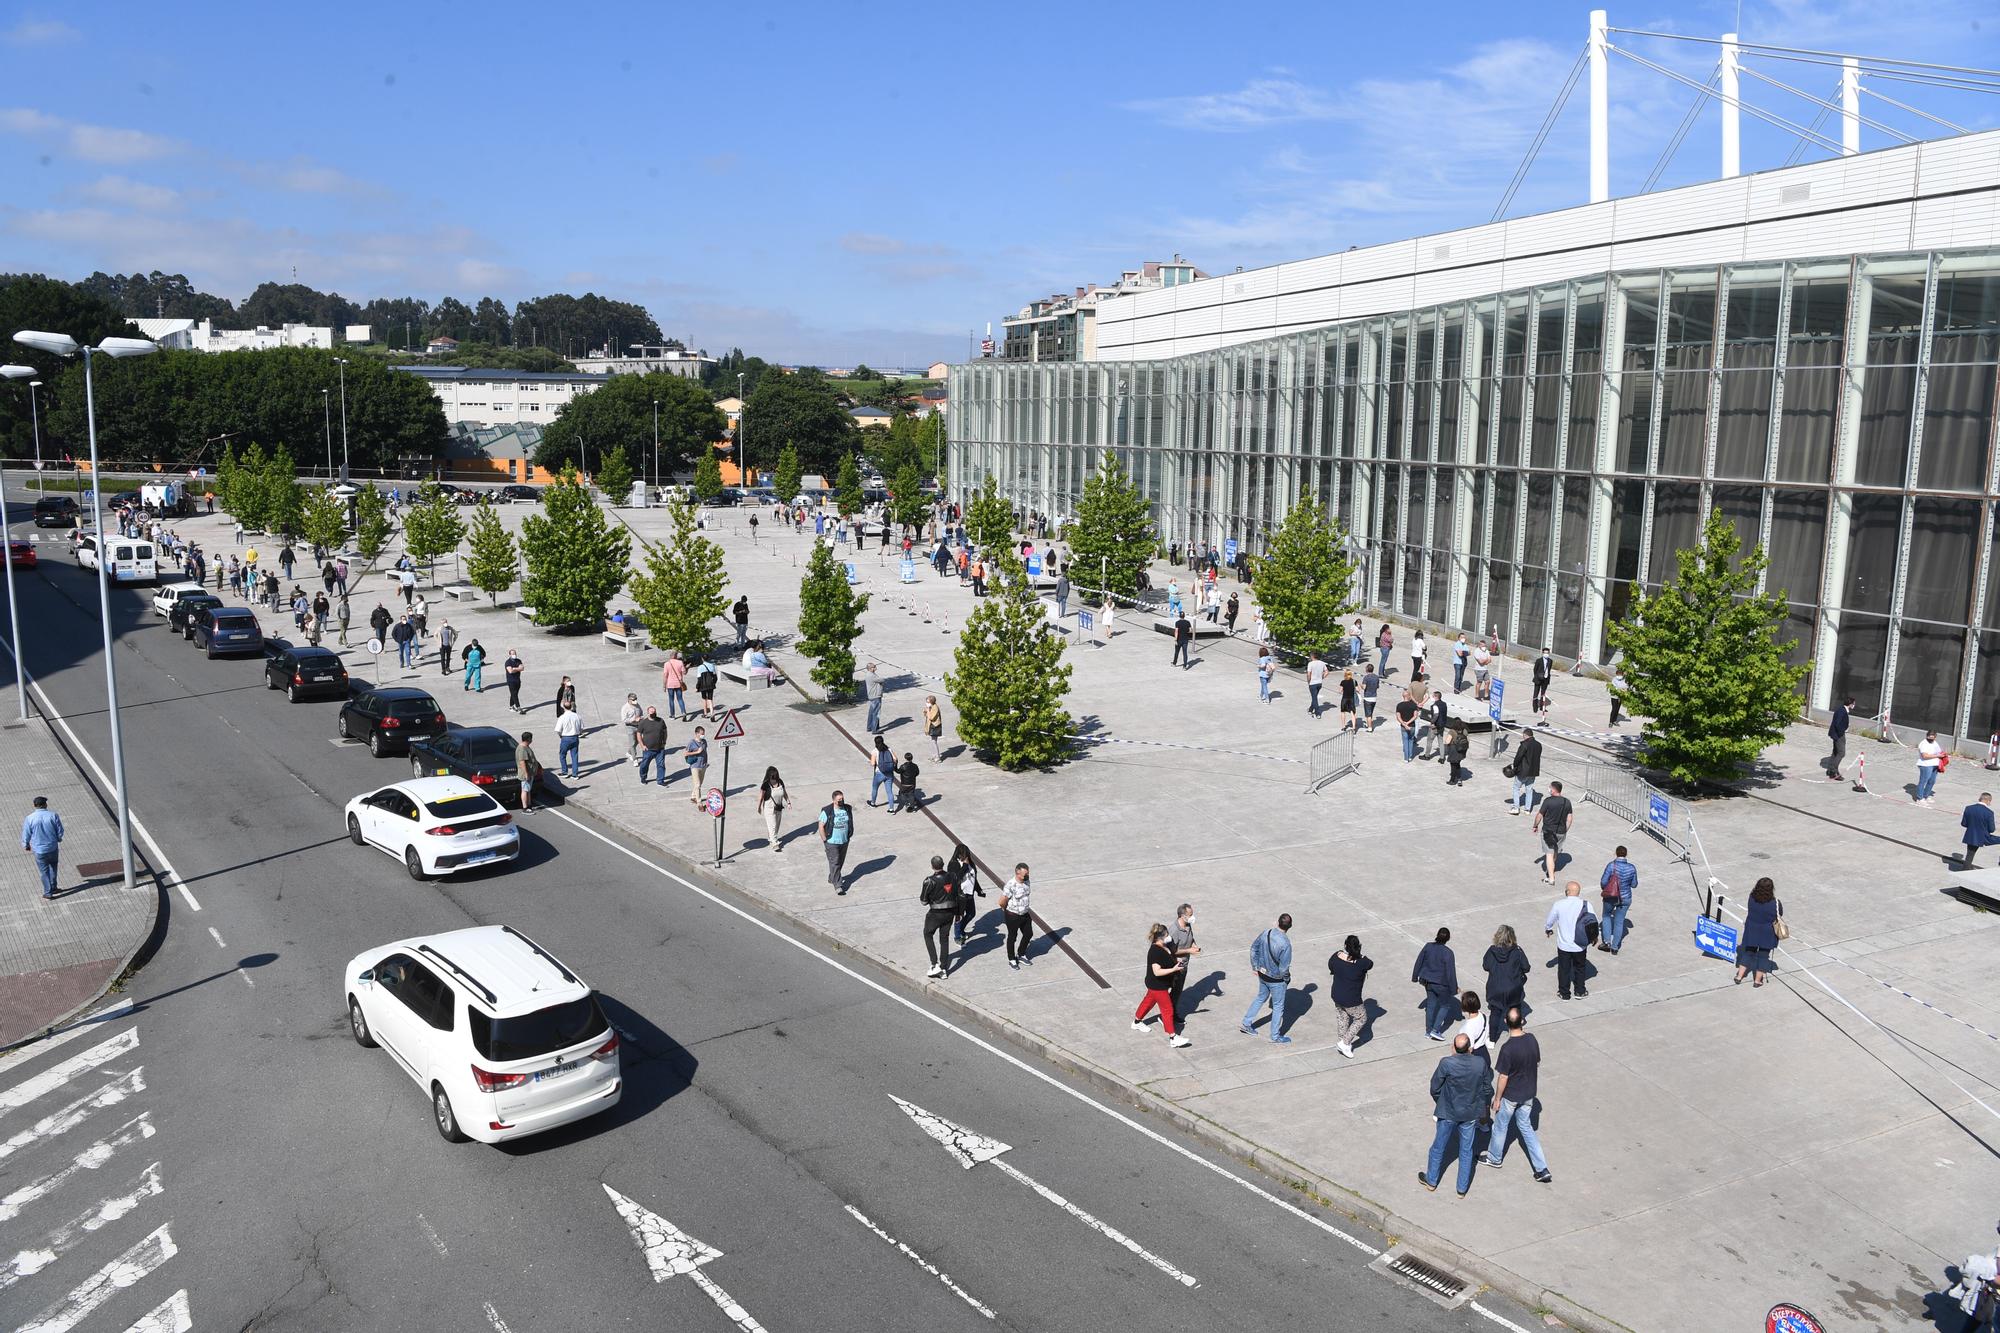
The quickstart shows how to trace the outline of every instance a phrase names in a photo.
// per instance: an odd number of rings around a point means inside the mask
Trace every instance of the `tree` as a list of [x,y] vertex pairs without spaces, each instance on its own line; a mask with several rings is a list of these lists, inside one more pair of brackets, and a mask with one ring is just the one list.
[[1780,741],[1801,710],[1797,688],[1808,668],[1785,661],[1797,641],[1776,638],[1786,618],[1787,598],[1782,589],[1757,595],[1754,587],[1769,561],[1761,544],[1740,560],[1741,539],[1719,508],[1711,511],[1698,547],[1677,552],[1677,578],[1648,596],[1636,587],[1625,619],[1609,627],[1609,645],[1624,656],[1628,711],[1645,719],[1639,751],[1640,762],[1686,784],[1732,779],[1765,749]]
[[789,503],[800,494],[803,472],[797,447],[787,443],[779,455],[774,470],[774,484],[779,503]]
[[516,343],[526,342],[555,349],[567,358],[579,356],[604,342],[613,353],[621,353],[634,344],[662,345],[665,341],[655,320],[642,306],[587,293],[580,297],[560,293],[519,301],[514,312],[514,334]]
[[958,732],[966,742],[1008,770],[1045,766],[1060,758],[1070,735],[1071,719],[1061,705],[1069,687],[1070,667],[1060,662],[1066,646],[1063,637],[1053,629],[1016,553],[1002,547],[994,558],[1001,577],[997,589],[979,601],[964,623],[946,684],[959,715]]
[[570,468],[565,468],[556,482],[543,490],[541,514],[528,517],[522,526],[521,547],[527,570],[522,589],[525,602],[534,608],[534,622],[543,626],[601,622],[608,602],[626,584],[631,538],[622,528],[615,529]]
[[844,564],[836,559],[831,545],[816,540],[801,584],[798,647],[801,653],[815,660],[810,677],[831,694],[852,690],[855,667],[853,644],[864,631],[859,621],[869,602],[869,594],[856,592],[847,581]]
[[714,645],[710,622],[730,606],[723,589],[728,585],[720,546],[699,534],[697,506],[683,502],[669,506],[673,532],[668,541],[648,545],[644,570],[632,576],[631,588],[652,642],[666,648],[678,648],[687,656],[705,653]]
[[635,476],[624,445],[617,445],[606,450],[595,479],[597,484],[612,505],[623,505],[627,499]]
[[1085,581],[1101,580],[1105,591],[1128,596],[1136,591],[1138,576],[1154,555],[1156,540],[1148,505],[1129,478],[1113,450],[1106,450],[1100,469],[1085,481],[1069,536],[1071,553],[1079,573]]
[[1330,652],[1345,636],[1341,622],[1353,609],[1354,566],[1348,556],[1346,533],[1305,488],[1272,538],[1269,553],[1255,564],[1255,591],[1274,643],[1300,654],[1312,651]]
[[795,446],[806,469],[823,474],[835,468],[840,457],[851,452],[857,430],[830,383],[817,373],[802,371],[794,374],[766,373],[751,392],[743,410],[742,428],[745,440],[746,466],[769,466],[785,443]]
[[392,531],[392,526],[387,514],[386,498],[376,487],[363,485],[355,497],[356,529],[356,543],[358,552],[369,561],[376,559],[385,547]]
[[337,551],[344,542],[346,531],[345,506],[329,486],[308,488],[302,508],[301,531],[305,539],[318,551]]
[[518,571],[518,558],[514,538],[503,526],[492,506],[476,507],[470,528],[467,576],[473,586],[488,593],[491,604],[497,607],[497,595],[512,586]]
[[713,450],[707,450],[697,462],[692,483],[695,495],[703,504],[712,501],[721,495],[724,488],[719,459]]
[[280,446],[264,465],[261,487],[264,525],[267,530],[288,536],[298,533],[302,526],[303,490],[297,478],[296,469],[289,451]]
[[1010,544],[1014,528],[1014,515],[1012,506],[998,491],[994,478],[989,474],[983,487],[971,496],[963,510],[963,522],[970,540],[977,547],[988,549],[1004,548]]
[[267,512],[266,487],[270,477],[269,462],[260,445],[253,440],[239,453],[230,458],[223,496],[225,506],[230,514],[247,529],[264,529]]
[[694,380],[662,372],[640,375],[611,375],[603,385],[571,399],[545,431],[535,459],[542,467],[554,470],[582,459],[586,445],[592,460],[619,447],[649,464],[653,456],[654,404],[658,402],[659,468],[662,477],[672,474],[725,434],[727,419]]
[[852,453],[844,455],[841,459],[834,491],[834,498],[838,512],[845,517],[859,513],[864,504],[864,499],[858,465]]
[[466,524],[459,514],[455,501],[434,483],[426,483],[420,491],[418,500],[411,508],[404,522],[404,542],[406,551],[412,560],[429,566],[435,584],[435,561],[443,555],[455,553],[465,536]]
[[894,521],[899,525],[908,528],[916,528],[923,523],[930,509],[930,499],[923,493],[921,473],[913,462],[906,462],[894,476],[892,498],[892,512]]

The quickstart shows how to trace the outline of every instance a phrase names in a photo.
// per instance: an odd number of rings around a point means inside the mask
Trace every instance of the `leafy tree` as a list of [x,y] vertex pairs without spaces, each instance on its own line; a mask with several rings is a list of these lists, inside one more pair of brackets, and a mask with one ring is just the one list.
[[762,358],[745,355],[740,348],[734,348],[702,367],[700,383],[719,398],[735,396],[739,393],[738,373],[743,376],[740,391],[744,396],[754,394],[763,376],[772,369]]
[[869,367],[864,363],[859,363],[848,373],[848,379],[852,381],[873,381],[880,382],[884,379],[880,373]]
[[1139,572],[1147,566],[1155,550],[1155,535],[1148,505],[1120,463],[1114,451],[1107,449],[1098,472],[1086,479],[1069,535],[1070,549],[1079,574],[1087,581],[1102,580],[1107,591],[1122,595],[1135,593]]
[[507,306],[491,296],[479,300],[474,310],[472,326],[475,340],[497,347],[508,342],[511,320]]
[[815,661],[810,677],[831,694],[850,692],[856,668],[853,645],[864,631],[860,619],[869,602],[869,594],[857,592],[847,581],[845,569],[827,543],[815,541],[801,585],[798,650]]
[[303,490],[298,480],[294,463],[288,450],[279,447],[264,465],[261,489],[264,512],[264,525],[268,530],[288,536],[299,532],[302,526]]
[[542,514],[530,516],[522,523],[521,548],[527,569],[522,588],[524,600],[535,609],[535,624],[558,625],[601,622],[607,604],[626,583],[631,539],[622,528],[612,528],[604,510],[595,503],[572,469],[565,468],[556,482],[542,491]]
[[708,450],[698,461],[695,467],[692,485],[696,497],[704,503],[714,500],[724,489],[719,460],[713,450]]
[[891,508],[895,523],[907,528],[915,528],[923,523],[930,510],[930,499],[923,493],[921,473],[913,462],[906,462],[894,476]]
[[998,491],[994,478],[989,475],[983,488],[974,492],[964,507],[963,522],[970,540],[977,547],[989,549],[1005,548],[1010,544],[1014,529],[1014,514],[1012,506]]
[[835,468],[840,457],[851,452],[857,430],[829,381],[816,373],[803,371],[792,374],[768,373],[762,376],[744,406],[742,429],[745,433],[746,466],[769,466],[786,442],[796,447],[806,469],[823,474]]
[[373,486],[363,485],[355,496],[356,546],[360,554],[371,562],[377,558],[385,547],[392,532],[392,525],[387,513],[386,497]]
[[1636,588],[1625,619],[1609,627],[1609,645],[1624,656],[1628,710],[1645,719],[1639,751],[1640,762],[1686,784],[1731,779],[1768,747],[1780,741],[1801,710],[1797,688],[1808,668],[1784,660],[1797,641],[1776,638],[1786,618],[1787,597],[1782,589],[1757,596],[1755,586],[1769,559],[1761,544],[1738,562],[1742,543],[1732,523],[1717,509],[1711,511],[1698,547],[1677,552],[1677,577],[1649,596]]
[[654,402],[658,402],[660,473],[670,475],[722,437],[728,422],[695,381],[659,371],[642,375],[610,375],[602,386],[571,399],[544,432],[535,461],[552,470],[580,460],[586,443],[591,459],[621,447],[649,464],[652,457]]
[[834,497],[838,511],[843,516],[851,516],[860,512],[864,504],[864,499],[859,470],[855,456],[849,452],[841,458],[834,490]]
[[307,488],[302,510],[301,525],[302,536],[318,551],[331,551],[339,549],[347,532],[345,506],[329,486]]
[[1070,667],[1060,662],[1066,647],[1063,637],[1053,629],[1017,555],[1002,546],[994,558],[1001,576],[998,588],[977,603],[961,629],[952,672],[945,679],[959,717],[958,732],[965,741],[1007,770],[1046,766],[1061,757],[1071,730],[1071,720],[1061,704],[1069,689]]
[[1256,594],[1274,642],[1292,652],[1329,651],[1345,637],[1341,622],[1352,612],[1355,568],[1347,553],[1346,534],[1305,488],[1272,539],[1269,553],[1255,564]]
[[226,327],[235,327],[236,312],[232,303],[226,299],[196,290],[184,274],[168,275],[156,270],[148,274],[134,273],[128,276],[95,272],[75,286],[79,291],[101,298],[127,316],[137,318],[165,317],[195,319],[212,318]]
[[697,507],[687,502],[671,505],[672,537],[667,541],[647,545],[644,570],[631,576],[631,589],[653,642],[691,655],[705,653],[714,645],[710,622],[730,606],[724,590],[727,584],[722,548],[699,533]]
[[595,479],[598,486],[613,506],[623,505],[627,499],[635,476],[624,446],[618,445],[606,449]]
[[514,312],[514,340],[554,349],[572,359],[605,342],[613,353],[622,353],[633,344],[662,344],[666,341],[653,317],[642,306],[587,293],[580,297],[560,293],[519,301]]
[[518,572],[518,558],[514,538],[505,528],[492,507],[482,505],[475,509],[470,528],[467,576],[473,586],[488,593],[491,604],[497,607],[497,595],[512,586]]
[[434,483],[425,483],[404,521],[404,547],[412,560],[427,565],[435,583],[435,562],[439,557],[456,552],[466,534],[466,524],[459,514],[456,502]]
[[263,529],[269,508],[266,498],[266,488],[269,478],[269,460],[259,444],[253,440],[238,454],[224,456],[231,459],[223,499],[228,512],[248,529]]
[[803,472],[797,447],[787,443],[778,457],[774,471],[774,484],[778,500],[782,503],[789,503],[800,494]]
[[216,470],[216,492],[222,509],[242,521],[238,508],[239,497],[237,488],[241,485],[242,470],[237,460],[233,446],[226,446]]

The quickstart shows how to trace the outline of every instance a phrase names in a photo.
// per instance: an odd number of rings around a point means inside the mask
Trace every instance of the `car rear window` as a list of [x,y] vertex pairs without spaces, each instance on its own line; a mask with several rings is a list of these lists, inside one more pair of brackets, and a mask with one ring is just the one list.
[[235,612],[226,614],[217,613],[211,617],[215,626],[233,629],[254,628],[256,624],[255,616],[246,613]]
[[478,762],[503,760],[512,761],[515,754],[515,742],[508,736],[481,736],[462,741],[463,753],[467,759]]
[[420,699],[396,699],[389,702],[388,715],[399,718],[413,718],[427,716],[433,716],[442,711],[434,700],[427,697]]
[[484,793],[473,792],[424,803],[427,810],[435,817],[446,820],[471,818],[490,813],[501,808],[496,801]]
[[476,1051],[483,1057],[494,1062],[509,1062],[536,1058],[580,1044],[607,1031],[608,1025],[593,995],[519,1016],[495,1018],[470,1009],[470,1031]]

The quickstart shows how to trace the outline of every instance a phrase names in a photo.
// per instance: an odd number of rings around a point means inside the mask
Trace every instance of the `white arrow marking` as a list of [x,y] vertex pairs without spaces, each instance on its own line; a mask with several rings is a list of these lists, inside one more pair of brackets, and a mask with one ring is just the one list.
[[954,1293],[988,1319],[996,1318],[995,1312],[976,1299],[960,1287],[947,1275],[926,1260],[909,1246],[892,1236],[851,1205],[845,1205],[846,1211],[884,1241],[892,1245],[923,1270],[936,1277]]
[[75,1240],[127,1215],[145,1198],[160,1195],[163,1191],[157,1162],[147,1167],[137,1178],[129,1182],[125,1192],[103,1201],[49,1233],[40,1246],[19,1251],[12,1260],[0,1265],[0,1291],[54,1263]]
[[701,1288],[742,1333],[765,1333],[764,1329],[733,1297],[700,1270],[701,1266],[723,1257],[721,1252],[680,1230],[665,1219],[606,1184],[602,1186],[613,1201],[640,1248],[657,1283],[683,1274]]
[[20,1149],[41,1140],[56,1137],[74,1127],[94,1110],[116,1105],[145,1087],[141,1069],[136,1068],[17,1133],[0,1145],[0,1160],[4,1160]]
[[113,1135],[99,1140],[80,1153],[67,1165],[43,1179],[21,1187],[0,1200],[0,1224],[12,1220],[26,1207],[57,1189],[77,1172],[98,1169],[120,1148],[140,1139],[152,1137],[155,1132],[147,1112],[142,1112]]
[[1192,1288],[1200,1286],[1195,1277],[1145,1249],[1128,1236],[1002,1160],[1000,1154],[1010,1151],[1010,1146],[978,1134],[893,1095],[891,1099],[931,1137],[940,1143],[967,1169],[981,1162],[990,1161],[1001,1171],[1185,1286]]
[[177,1252],[167,1226],[163,1225],[105,1266],[16,1333],[66,1333],[118,1292],[132,1286],[163,1264]]
[[192,1323],[187,1291],[182,1289],[130,1326],[124,1333],[191,1333]]
[[27,1104],[68,1082],[78,1074],[101,1065],[135,1048],[138,1042],[137,1027],[126,1030],[111,1038],[0,1093],[0,1114],[4,1114]]

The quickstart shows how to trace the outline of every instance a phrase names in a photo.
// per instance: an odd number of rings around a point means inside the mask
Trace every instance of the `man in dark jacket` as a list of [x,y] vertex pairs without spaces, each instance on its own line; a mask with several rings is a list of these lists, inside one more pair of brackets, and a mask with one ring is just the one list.
[[376,607],[370,614],[369,623],[374,632],[372,637],[383,640],[388,639],[388,631],[394,619],[383,604],[379,600]]
[[1426,753],[1425,758],[1435,757],[1438,762],[1445,762],[1445,742],[1451,721],[1451,717],[1444,693],[1439,691],[1433,695],[1429,713],[1430,728],[1428,743],[1434,753]]
[[1425,987],[1426,1029],[1429,1040],[1442,1041],[1446,1031],[1459,1015],[1458,986],[1454,954],[1448,946],[1451,936],[1449,929],[1440,927],[1433,942],[1423,945],[1413,967],[1412,981]]
[[1426,1170],[1418,1173],[1420,1184],[1434,1192],[1441,1178],[1446,1152],[1455,1139],[1458,1160],[1457,1193],[1462,1198],[1468,1193],[1473,1175],[1474,1143],[1479,1124],[1492,1099],[1492,1069],[1484,1055],[1472,1053],[1469,1040],[1462,1032],[1454,1038],[1453,1053],[1440,1060],[1431,1077],[1429,1089],[1434,1102],[1435,1132]]
[[931,859],[931,872],[920,887],[920,899],[926,906],[924,925],[924,942],[930,961],[928,977],[938,980],[948,975],[950,959],[949,950],[951,926],[959,913],[962,902],[962,891],[958,882],[946,873],[944,859],[935,854]]
[[1551,647],[1545,646],[1541,653],[1534,659],[1531,672],[1533,692],[1531,710],[1539,714],[1547,711],[1549,690],[1554,668]]
[[1524,732],[1511,763],[1513,788],[1510,814],[1517,816],[1532,809],[1535,801],[1535,785],[1538,779],[1543,748],[1533,732]]
[[1977,848],[1993,844],[1996,840],[1995,828],[1996,824],[1992,792],[1982,792],[1978,800],[1966,807],[1962,814],[1964,855],[1963,862],[1965,868],[1971,870]]
[[1831,752],[1828,764],[1830,780],[1838,781],[1842,779],[1841,769],[1846,748],[1846,739],[1850,721],[1850,710],[1856,701],[1852,696],[1847,696],[1837,705],[1832,714],[1828,733],[1831,743]]
[[1193,636],[1192,625],[1184,613],[1177,616],[1173,628],[1173,654],[1170,660],[1170,666],[1178,662],[1184,669],[1190,669],[1189,651]]

